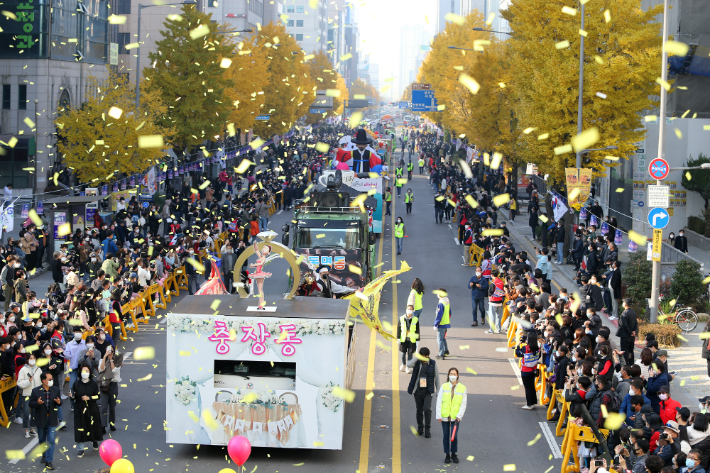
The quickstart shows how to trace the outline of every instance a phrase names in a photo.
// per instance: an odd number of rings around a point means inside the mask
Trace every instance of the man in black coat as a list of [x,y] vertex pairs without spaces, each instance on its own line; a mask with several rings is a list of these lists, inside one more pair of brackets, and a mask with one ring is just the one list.
[[638,332],[637,314],[630,308],[632,304],[631,299],[627,298],[623,300],[623,305],[624,311],[621,315],[616,336],[620,337],[620,350],[624,352],[623,355],[626,361],[626,364],[630,365],[634,363],[634,345],[635,337]]
[[55,445],[56,429],[59,423],[57,410],[61,404],[61,393],[59,387],[53,385],[53,377],[51,373],[47,372],[43,372],[40,376],[42,385],[33,389],[30,396],[29,405],[33,413],[33,417],[37,430],[39,443],[42,444],[46,442],[48,447],[43,456],[40,462],[45,463],[46,470],[54,470],[52,463]]
[[682,229],[681,229],[678,234],[674,241],[674,247],[680,251],[684,253],[688,253],[688,248],[687,237],[684,236],[684,233]]
[[407,363],[407,367],[412,369],[412,375],[409,383],[407,392],[414,395],[416,406],[416,417],[419,436],[423,435],[427,438],[431,438],[431,418],[432,412],[431,407],[433,395],[439,390],[439,375],[438,366],[434,360],[430,358],[430,351],[426,346],[419,349],[419,356],[414,358]]
[[618,317],[618,305],[621,298],[621,277],[620,262],[617,260],[613,260],[611,264],[611,271],[608,277],[608,286],[610,290],[612,298],[612,313],[610,319],[615,321]]

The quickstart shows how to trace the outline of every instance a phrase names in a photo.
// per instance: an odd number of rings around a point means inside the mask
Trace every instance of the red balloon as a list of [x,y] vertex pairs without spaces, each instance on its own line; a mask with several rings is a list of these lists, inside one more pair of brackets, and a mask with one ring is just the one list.
[[242,466],[246,462],[250,455],[251,451],[251,446],[250,442],[246,437],[240,436],[236,436],[231,438],[228,444],[228,452],[230,457],[237,465]]
[[109,439],[102,442],[99,450],[101,459],[110,467],[112,466],[114,462],[122,457],[122,449],[119,443],[113,439]]

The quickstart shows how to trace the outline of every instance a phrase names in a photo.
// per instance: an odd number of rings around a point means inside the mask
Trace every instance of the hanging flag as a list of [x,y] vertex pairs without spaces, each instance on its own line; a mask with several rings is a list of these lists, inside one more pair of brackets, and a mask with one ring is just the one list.
[[552,201],[553,211],[555,221],[560,221],[568,211],[567,207],[559,196],[553,195]]
[[586,220],[587,216],[587,211],[586,207],[582,207],[581,211],[579,216],[580,220]]
[[609,226],[608,222],[603,222],[600,230],[602,235],[606,235],[609,231]]
[[[615,233],[615,241],[614,239],[615,244],[620,245],[623,243],[623,235],[622,231],[617,229]],[[632,246],[628,247],[631,248],[631,247]]]
[[596,216],[594,215],[592,215],[590,219],[590,225],[594,225],[596,229],[597,227],[598,229],[598,220]]
[[152,195],[157,192],[157,184],[155,168],[151,166],[151,168],[141,180],[141,184],[147,188],[147,194]]
[[629,241],[628,252],[631,253],[636,253],[637,251],[637,245],[634,241],[630,239]]

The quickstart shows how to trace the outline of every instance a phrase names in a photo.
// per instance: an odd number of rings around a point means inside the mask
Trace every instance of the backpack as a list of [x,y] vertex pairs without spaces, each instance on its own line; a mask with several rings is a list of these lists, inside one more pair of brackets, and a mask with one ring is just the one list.
[[608,391],[610,398],[609,405],[608,407],[610,411],[615,413],[619,413],[622,402],[620,394],[616,391],[612,389]]

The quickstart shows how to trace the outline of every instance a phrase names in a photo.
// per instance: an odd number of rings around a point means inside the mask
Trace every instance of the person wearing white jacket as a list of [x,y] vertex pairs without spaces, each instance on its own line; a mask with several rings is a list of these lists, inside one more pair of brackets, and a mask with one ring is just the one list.
[[20,400],[23,404],[23,426],[25,430],[25,438],[30,438],[32,435],[37,436],[37,432],[34,428],[30,428],[31,420],[31,414],[29,404],[29,399],[33,389],[42,385],[40,378],[42,371],[36,364],[37,359],[34,353],[27,354],[27,363],[19,370],[17,385],[21,392]]
[[448,382],[442,385],[437,396],[436,411],[436,419],[442,424],[443,432],[443,443],[446,456],[445,463],[459,463],[457,452],[458,435],[461,421],[465,412],[467,404],[467,394],[466,387],[459,382],[459,372],[457,368],[451,367],[448,372]]

